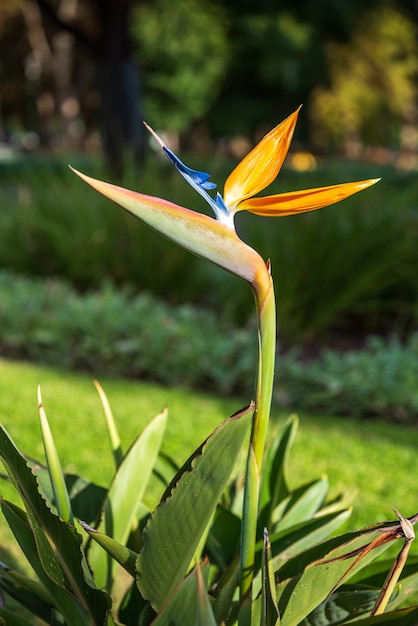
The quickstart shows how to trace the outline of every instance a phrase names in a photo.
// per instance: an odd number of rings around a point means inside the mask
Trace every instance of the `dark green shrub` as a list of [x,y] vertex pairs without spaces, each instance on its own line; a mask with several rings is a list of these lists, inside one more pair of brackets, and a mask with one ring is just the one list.
[[[300,174],[290,170],[282,172],[279,185],[272,186],[272,191],[314,187],[330,180],[341,181],[378,174],[384,178],[373,190],[350,198],[343,205],[316,213],[282,219],[278,228],[271,229],[269,220],[238,215],[238,229],[247,241],[272,261],[273,270],[280,272],[279,295],[279,328],[282,342],[295,342],[323,334],[331,328],[359,332],[394,331],[402,333],[417,322],[418,285],[415,269],[418,265],[416,198],[418,194],[416,177],[366,165],[362,167],[341,163],[328,163],[314,172]],[[251,315],[252,302],[244,285],[234,277],[189,256],[120,212],[92,191],[85,191],[65,167],[52,165],[12,170],[1,176],[0,197],[0,267],[38,275],[64,277],[81,289],[96,288],[106,277],[117,284],[132,285],[139,291],[148,291],[161,300],[174,303],[185,302],[218,310],[243,324]],[[153,159],[140,179],[131,174],[124,183],[127,187],[162,196],[191,208],[201,210],[203,205],[193,192],[166,164]],[[216,161],[208,168],[221,188],[231,164]],[[94,174],[98,172],[97,164],[83,164],[83,169]]]

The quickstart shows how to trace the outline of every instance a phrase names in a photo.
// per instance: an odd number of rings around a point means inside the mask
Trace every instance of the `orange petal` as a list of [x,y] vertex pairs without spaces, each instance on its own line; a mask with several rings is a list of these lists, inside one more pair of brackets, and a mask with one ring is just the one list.
[[258,215],[265,216],[284,216],[316,210],[338,202],[374,184],[381,179],[377,178],[356,182],[340,184],[331,186],[298,191],[263,197],[251,198],[240,203],[238,210],[246,210]]
[[229,176],[224,186],[224,200],[228,209],[235,209],[241,201],[254,195],[267,187],[277,177],[286,156],[291,142],[299,111],[298,109],[266,135],[257,145],[238,165]]

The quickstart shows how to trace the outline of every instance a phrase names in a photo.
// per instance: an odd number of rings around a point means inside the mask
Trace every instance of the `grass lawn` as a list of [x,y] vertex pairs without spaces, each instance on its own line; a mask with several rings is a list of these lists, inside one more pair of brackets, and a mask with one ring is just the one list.
[[[357,421],[349,419],[301,415],[298,435],[292,451],[289,480],[292,487],[326,474],[329,478],[331,496],[344,489],[353,494],[354,511],[348,527],[353,528],[394,517],[392,510],[393,505],[408,517],[418,511],[418,501],[415,483],[418,429],[376,421]],[[78,472],[101,484],[107,484],[111,476],[113,463],[108,444],[100,402],[90,377],[38,366],[0,360],[0,419],[21,451],[42,461],[43,452],[38,423],[37,400],[37,384],[41,385],[43,401],[65,472]],[[220,399],[178,388],[167,388],[139,382],[100,379],[114,412],[125,449],[146,424],[166,405],[169,409],[169,421],[163,448],[178,462],[183,462],[190,453],[214,428],[218,423],[244,405],[247,399]],[[5,558],[9,550],[6,522],[0,518],[0,541],[5,550],[0,549],[0,558]],[[272,429],[278,429],[287,416],[273,410]],[[9,485],[0,485],[0,493],[10,499],[13,492]]]

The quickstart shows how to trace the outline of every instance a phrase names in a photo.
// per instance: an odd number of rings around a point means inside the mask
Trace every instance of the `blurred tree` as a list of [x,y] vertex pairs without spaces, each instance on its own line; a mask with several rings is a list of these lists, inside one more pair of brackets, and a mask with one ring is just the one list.
[[144,143],[140,111],[141,103],[138,75],[138,70],[132,60],[129,30],[129,23],[133,0],[84,0],[76,19],[64,10],[69,1],[36,0],[44,15],[53,23],[56,28],[70,34],[78,45],[83,46],[95,61],[98,71],[98,81],[101,97],[101,108],[105,149],[109,166],[120,177],[125,156],[131,154],[137,167],[142,163]]
[[69,129],[75,127],[74,122],[80,120],[80,111],[87,108],[79,99],[87,92],[91,93],[92,74],[96,73],[96,88],[99,92],[104,144],[108,162],[114,172],[120,175],[125,156],[132,155],[136,166],[142,163],[144,140],[138,70],[132,59],[129,21],[134,0],[1,0],[0,13],[0,98],[6,115],[18,126],[18,118],[24,119],[26,126],[42,134],[42,121],[39,117],[47,119],[49,128],[53,119],[53,134],[55,139],[61,134],[68,137]]
[[[88,114],[96,125],[97,100],[99,100],[108,163],[119,173],[126,153],[133,154],[137,165],[142,159],[144,142],[141,111],[143,106],[151,123],[177,133],[184,131],[197,121],[206,126],[212,136],[222,137],[241,134],[252,137],[262,133],[300,104],[308,104],[312,92],[317,108],[318,84],[328,96],[335,91],[338,71],[348,72],[352,93],[362,90],[360,65],[350,60],[351,69],[342,61],[338,70],[333,52],[352,48],[352,33],[357,32],[361,23],[367,24],[379,8],[403,9],[418,22],[418,0],[298,0],[189,0],[6,0],[0,0],[0,103],[5,116],[30,118],[32,127],[40,110],[48,112],[51,106],[64,113],[64,128],[74,124],[72,116],[78,107],[86,124]],[[392,66],[390,82],[398,76],[396,88],[403,91],[415,81],[409,70],[399,79],[406,62],[392,63],[381,41],[378,52],[381,76],[377,79],[378,89],[391,89],[383,86],[387,63]],[[298,137],[307,140],[310,132],[308,115],[303,115],[298,126]],[[392,93],[389,114],[401,119]],[[396,38],[397,34],[378,30],[372,37]],[[360,108],[376,105],[364,95]],[[139,68],[143,74],[144,100],[142,105]],[[95,90],[91,88],[93,70],[97,73]],[[37,98],[38,110],[26,106]],[[360,107],[355,96],[347,106]],[[363,125],[371,132],[372,126],[366,121]],[[38,71],[46,75],[35,79]]]
[[[328,72],[325,48],[328,41],[343,42],[347,40],[352,29],[362,14],[383,3],[396,3],[397,0],[341,0],[299,0],[295,2],[291,0],[223,0],[228,19],[228,38],[231,47],[228,70],[220,97],[210,116],[211,127],[216,134],[224,135],[241,133],[247,135],[264,131],[302,103],[306,104],[312,91],[318,83],[326,83]],[[298,136],[308,137],[307,117],[303,116],[298,126]],[[236,115],[238,109],[241,115]]]
[[225,16],[220,2],[203,2],[199,0],[156,0],[152,3],[146,2],[140,3],[133,13],[132,33],[137,43],[138,59],[144,69],[145,105],[148,119],[169,131],[181,132],[194,121],[205,115],[218,97],[226,67],[228,49]]
[[330,79],[329,86],[318,86],[313,92],[311,106],[315,143],[320,147],[341,146],[352,149],[360,143],[399,146],[402,138],[401,130],[406,123],[416,121],[418,58],[417,30],[412,21],[401,12],[389,7],[383,7],[364,16],[352,34],[350,41],[344,44],[330,43],[326,46]]

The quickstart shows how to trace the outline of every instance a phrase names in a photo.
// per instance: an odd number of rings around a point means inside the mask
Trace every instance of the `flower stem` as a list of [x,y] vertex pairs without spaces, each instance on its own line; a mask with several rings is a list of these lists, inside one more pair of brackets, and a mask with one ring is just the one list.
[[270,273],[270,267],[268,263],[265,278],[254,286],[254,290],[257,310],[259,355],[256,394],[256,404],[249,444],[245,478],[241,541],[240,568],[240,596],[242,601],[251,594],[254,574],[255,549],[261,472],[264,453],[266,436],[270,412],[273,385],[276,342],[276,313],[273,283]]

